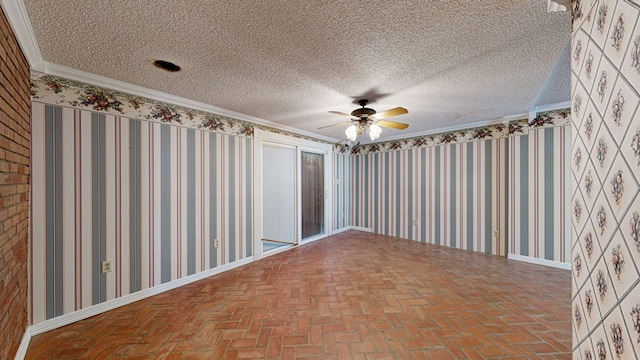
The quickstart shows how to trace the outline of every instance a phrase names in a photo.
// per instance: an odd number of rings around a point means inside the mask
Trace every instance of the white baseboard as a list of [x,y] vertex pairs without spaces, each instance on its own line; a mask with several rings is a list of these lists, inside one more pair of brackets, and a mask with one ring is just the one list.
[[373,229],[371,228],[355,226],[352,226],[348,227],[352,230],[355,230],[360,231],[373,233]]
[[567,263],[537,258],[510,253],[508,255],[508,259],[513,260],[531,263],[541,265],[562,269],[567,270],[571,270],[571,263]]
[[355,226],[346,226],[344,227],[339,229],[333,230],[332,234],[330,235],[333,235],[347,231],[352,230],[367,232],[373,233],[373,229],[371,228]]
[[300,245],[304,245],[310,243],[327,238],[327,237],[331,235],[322,234],[322,235],[309,238],[301,240],[299,244]]
[[[98,304],[67,314],[32,325],[26,329],[14,360],[24,360],[32,337],[73,323],[140,300],[186,285],[206,278],[253,262],[255,258],[251,256],[244,259],[231,263],[227,264],[179,279],[175,280],[156,286]],[[370,228],[354,227],[346,227],[336,232],[343,232],[351,229],[363,231],[372,232]],[[281,250],[284,251],[288,250],[294,247],[292,247]],[[319,240],[326,237],[321,237],[313,240]]]
[[[146,289],[92,306],[29,326],[26,330],[14,359],[17,360],[24,360],[32,337],[73,323],[140,300],[174,289],[206,278],[253,262],[255,258],[251,256],[244,259],[231,263],[227,264],[179,279]],[[371,232],[371,228],[347,227],[339,230],[340,232],[352,229]],[[311,240],[313,241],[325,238],[324,236]],[[287,247],[281,251],[289,250],[294,247]]]
[[339,229],[333,230],[332,234],[330,235],[333,235],[344,232],[350,230],[351,230],[351,226],[346,226]]
[[254,261],[253,255],[244,259],[210,269],[179,279],[146,289],[92,306],[67,314],[32,325],[27,330],[29,337],[37,335],[105,312],[176,288],[183,286],[188,284],[238,267]]
[[278,247],[267,252],[262,254],[262,259],[278,254],[285,251],[291,250],[300,245],[301,244],[289,244],[291,245],[286,245]]
[[23,360],[26,356],[27,351],[28,349],[32,334],[31,335],[30,327],[27,327],[22,339],[20,345],[14,358],[16,360]]

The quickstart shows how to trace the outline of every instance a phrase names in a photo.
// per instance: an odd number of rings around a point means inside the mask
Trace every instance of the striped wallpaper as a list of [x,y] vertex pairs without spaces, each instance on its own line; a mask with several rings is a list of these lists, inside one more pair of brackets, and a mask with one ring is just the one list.
[[[49,105],[33,102],[32,253],[32,324],[252,256],[253,206],[253,138],[126,118],[110,114]],[[505,256],[509,253],[567,262],[564,243],[569,240],[561,216],[568,210],[553,205],[568,197],[564,160],[569,142],[569,127],[532,128],[526,135],[359,154],[337,151],[333,152],[333,231],[351,226],[371,228],[374,232],[429,243]],[[102,275],[100,263],[111,259],[113,271]],[[222,240],[219,249],[213,246],[215,238]]]
[[333,194],[334,208],[332,212],[333,220],[333,231],[342,229],[351,225],[350,220],[351,207],[350,204],[351,184],[350,180],[351,162],[351,155],[347,153],[333,152],[333,180]]
[[353,155],[351,161],[351,181],[352,225],[369,228],[378,233],[451,247],[506,256],[506,245],[502,235],[494,238],[494,231],[505,235],[506,225],[506,172],[507,138],[488,140],[382,152]]
[[569,125],[528,130],[528,135],[510,137],[509,142],[509,206],[508,217],[509,239],[509,253],[514,254],[566,263],[570,262],[570,225],[569,210],[571,180],[569,174],[569,160],[571,137]]
[[[253,140],[248,138],[142,121],[100,113],[47,105],[34,102],[32,110],[32,287],[32,324],[228,263],[252,256],[252,152]],[[104,260],[112,260],[112,272],[102,275],[100,263]],[[222,240],[219,248],[214,247],[215,238]]]

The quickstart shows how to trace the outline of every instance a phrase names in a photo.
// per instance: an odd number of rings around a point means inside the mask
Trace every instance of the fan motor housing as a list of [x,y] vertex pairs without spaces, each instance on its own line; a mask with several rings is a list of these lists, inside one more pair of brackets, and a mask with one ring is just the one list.
[[377,112],[373,109],[369,108],[363,108],[365,107],[354,110],[351,114],[353,116],[363,118],[367,118],[367,117],[376,113]]

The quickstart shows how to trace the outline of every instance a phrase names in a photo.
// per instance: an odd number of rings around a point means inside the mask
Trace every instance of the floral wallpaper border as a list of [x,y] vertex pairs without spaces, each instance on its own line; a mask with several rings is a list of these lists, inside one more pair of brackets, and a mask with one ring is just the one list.
[[480,127],[428,135],[418,137],[361,145],[350,147],[345,144],[334,144],[334,151],[340,153],[360,154],[399,150],[459,143],[521,135],[527,134],[530,128],[550,127],[559,126],[566,126],[570,125],[570,109],[564,109],[538,113],[535,118],[530,121],[525,119],[512,121],[507,124],[498,124]]
[[[253,137],[255,128],[270,132],[323,143],[332,144],[328,141],[283,130],[211,113],[191,109],[125,93],[119,92],[49,75],[46,75],[31,81],[31,101],[98,112],[104,112],[119,116],[186,127],[247,137]],[[410,138],[356,146],[350,146],[341,142],[334,144],[334,152],[357,154],[397,150],[466,142],[526,134],[529,128],[538,127],[561,126],[569,124],[570,109],[539,113],[532,121],[516,120],[506,124],[500,124]]]
[[77,108],[90,111],[103,112],[130,118],[170,124],[180,126],[247,137],[253,137],[255,128],[271,132],[314,141],[331,144],[327,141],[295,133],[224,116],[161,102],[142,97],[102,88],[50,75],[46,75],[31,81],[31,97],[33,101],[54,105]]

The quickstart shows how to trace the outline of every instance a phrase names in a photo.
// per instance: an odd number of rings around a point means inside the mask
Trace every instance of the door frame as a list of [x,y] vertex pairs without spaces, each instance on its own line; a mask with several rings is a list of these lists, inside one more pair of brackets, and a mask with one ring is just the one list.
[[[329,230],[328,221],[331,215],[326,206],[331,205],[327,202],[328,196],[328,192],[331,192],[331,182],[332,176],[327,176],[327,159],[331,157],[329,153],[319,149],[306,147],[300,146],[302,147],[298,147],[297,156],[298,191],[297,192],[297,209],[299,209],[297,222],[299,226],[298,239],[298,243],[306,243],[326,237]],[[302,198],[301,194],[302,186],[302,169],[300,165],[302,164],[302,152],[317,154],[323,155],[323,180],[324,214],[324,231],[323,233],[311,236],[305,239],[302,238]],[[333,168],[330,166],[329,170]]]
[[[278,144],[296,147],[296,153],[296,223],[296,247],[331,235],[332,219],[330,212],[332,208],[333,198],[331,185],[332,181],[333,157],[331,156],[333,148],[332,144],[324,143],[270,132],[259,129],[254,129],[253,163],[254,167],[253,171],[254,177],[253,181],[254,201],[253,217],[254,223],[254,238],[253,243],[255,260],[263,257],[262,244],[263,230],[263,163],[262,159],[264,143]],[[301,241],[301,200],[300,191],[301,171],[300,167],[302,151],[324,154],[324,199],[325,233]],[[272,251],[268,255],[277,253],[280,251]],[[282,251],[292,248],[287,246]]]

